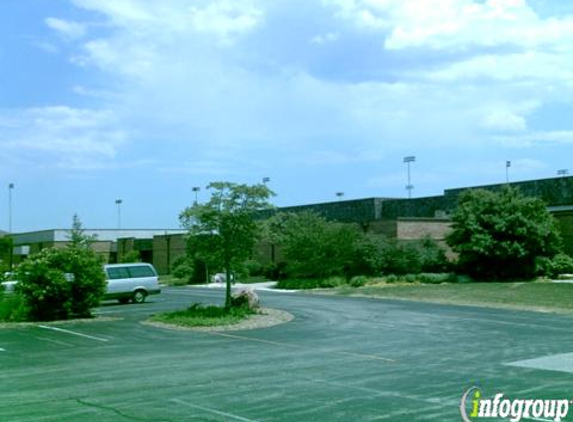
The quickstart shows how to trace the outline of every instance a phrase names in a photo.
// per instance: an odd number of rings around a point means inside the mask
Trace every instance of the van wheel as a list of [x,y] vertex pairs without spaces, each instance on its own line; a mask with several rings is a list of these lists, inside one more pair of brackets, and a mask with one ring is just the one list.
[[144,303],[147,295],[145,291],[143,290],[136,290],[133,295],[133,299],[132,297],[134,303]]
[[127,304],[129,302],[130,298],[128,297],[121,297],[123,298],[119,298],[118,300],[120,304]]

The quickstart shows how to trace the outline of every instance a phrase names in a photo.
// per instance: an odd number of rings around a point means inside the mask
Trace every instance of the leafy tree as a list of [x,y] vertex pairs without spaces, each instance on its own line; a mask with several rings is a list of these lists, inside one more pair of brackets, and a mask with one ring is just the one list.
[[0,272],[4,273],[5,271],[9,271],[11,268],[12,253],[13,243],[11,236],[2,236],[0,239]]
[[536,257],[552,257],[560,250],[560,237],[554,220],[547,210],[545,204],[539,199],[523,196],[517,189],[506,187],[499,192],[483,190],[467,190],[460,195],[458,207],[452,218],[453,224],[452,230],[446,241],[459,256],[458,263],[460,271],[479,279],[495,279],[503,280],[534,277]]
[[101,262],[92,250],[75,248],[47,248],[31,256],[18,267],[16,277],[19,281],[16,285],[15,289],[17,293],[22,295],[31,319],[40,320],[67,319],[71,317],[90,317],[92,308],[98,305],[105,291],[105,277]]
[[136,250],[132,250],[123,255],[122,260],[121,258],[122,263],[133,263],[142,262],[141,254],[140,251]]
[[106,290],[105,277],[101,260],[91,248],[94,237],[85,235],[79,219],[75,214],[69,244],[67,248],[47,248],[31,256],[18,266],[15,278],[19,280],[15,288],[16,293],[22,296],[29,318],[33,320],[43,320],[66,319],[73,317],[91,317],[91,309],[97,306]]
[[72,227],[68,236],[69,240],[69,246],[75,248],[82,248],[89,249],[97,239],[97,235],[87,235],[82,227],[82,223],[78,215],[74,214],[72,222]]
[[291,276],[316,278],[337,275],[351,275],[355,256],[356,246],[363,235],[358,226],[328,221],[315,213],[307,212],[299,213],[279,213],[267,221],[267,237],[274,243],[279,245],[287,261],[287,273]]
[[393,274],[397,275],[412,274],[418,274],[422,272],[445,272],[449,266],[444,249],[438,245],[436,241],[428,237],[418,241],[400,242],[382,235],[367,234],[358,242],[355,263],[356,267],[355,274],[368,275]]
[[213,182],[206,187],[211,191],[211,199],[205,204],[194,203],[180,214],[180,220],[183,226],[189,230],[188,247],[192,254],[204,262],[211,268],[223,269],[226,273],[226,295],[225,304],[227,308],[231,307],[231,274],[241,266],[244,261],[250,257],[260,234],[260,226],[254,218],[254,212],[271,207],[268,198],[275,194],[265,185],[259,184],[251,186],[227,182]]

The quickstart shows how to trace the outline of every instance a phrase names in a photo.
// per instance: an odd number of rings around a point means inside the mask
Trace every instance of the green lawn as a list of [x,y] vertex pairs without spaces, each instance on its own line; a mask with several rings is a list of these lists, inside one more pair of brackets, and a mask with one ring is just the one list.
[[470,305],[503,308],[507,308],[566,313],[573,312],[573,283],[525,282],[516,282],[512,283],[458,283],[434,285],[422,284],[384,284],[354,288],[345,285],[332,291],[339,295],[376,297],[449,304]]

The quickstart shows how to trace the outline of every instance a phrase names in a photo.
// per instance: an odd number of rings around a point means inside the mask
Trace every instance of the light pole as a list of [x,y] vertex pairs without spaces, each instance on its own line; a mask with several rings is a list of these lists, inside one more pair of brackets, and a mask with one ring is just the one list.
[[404,157],[403,162],[407,164],[407,175],[408,185],[407,183],[406,188],[408,191],[408,198],[411,199],[412,195],[412,190],[414,187],[411,183],[411,173],[410,164],[416,161],[416,157],[414,156],[408,156]]
[[270,177],[263,177],[262,181],[264,185],[265,184],[266,184],[270,182],[271,181]]
[[341,201],[343,196],[344,196],[344,192],[338,191],[340,192],[336,192],[335,196],[336,194],[337,197],[339,201]]
[[193,187],[192,190],[195,194],[195,206],[198,202],[198,192],[201,190],[200,187]]
[[506,163],[506,183],[509,184],[509,169],[511,166],[511,161],[507,160]]
[[121,209],[122,199],[117,199],[116,198],[115,203],[117,206],[117,227],[119,231],[121,228]]
[[15,187],[14,183],[9,183],[8,188],[8,214],[9,220],[8,229],[9,233],[12,233],[12,191]]
[[563,176],[564,177],[568,175],[569,174],[569,170],[567,169],[561,169],[557,171],[557,175],[559,176]]

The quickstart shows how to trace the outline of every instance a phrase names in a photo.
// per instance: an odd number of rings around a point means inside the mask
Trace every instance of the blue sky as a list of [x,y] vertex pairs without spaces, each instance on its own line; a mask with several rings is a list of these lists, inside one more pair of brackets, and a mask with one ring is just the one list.
[[[380,196],[405,198],[406,172],[403,156],[416,155],[412,170],[413,196],[438,195],[448,188],[504,182],[506,160],[511,160],[510,177],[513,181],[556,176],[558,169],[573,169],[573,3],[557,0],[11,0],[1,0],[0,11],[0,181],[5,193],[0,195],[0,229],[8,226],[8,183],[13,183],[13,231],[69,227],[76,212],[88,228],[114,228],[117,224],[115,200],[121,197],[124,228],[176,228],[179,212],[193,201],[192,187],[222,180],[253,184],[268,176],[279,206],[336,200],[335,193],[342,190],[346,199]],[[198,199],[208,198],[203,188]]]

